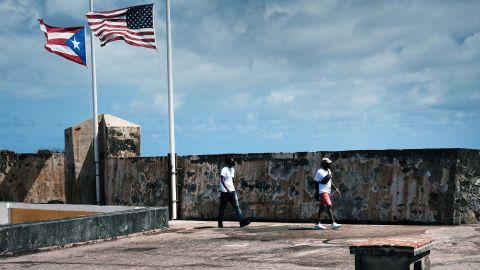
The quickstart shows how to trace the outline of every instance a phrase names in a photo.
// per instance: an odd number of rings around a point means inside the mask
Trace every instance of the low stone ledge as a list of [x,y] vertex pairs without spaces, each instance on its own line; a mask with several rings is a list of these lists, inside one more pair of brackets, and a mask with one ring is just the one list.
[[0,255],[22,252],[28,252],[37,250],[40,248],[56,246],[62,246],[73,243],[104,239],[150,230],[168,227],[168,207],[154,207],[108,213],[105,213],[80,217],[40,222],[35,222],[11,225],[4,225],[0,226]]
[[364,241],[350,247],[350,253],[355,255],[355,270],[372,270],[381,269],[398,270],[409,269],[430,270],[430,262],[429,257],[430,251],[433,246],[433,240],[429,239],[417,238],[419,239],[392,239],[370,240]]

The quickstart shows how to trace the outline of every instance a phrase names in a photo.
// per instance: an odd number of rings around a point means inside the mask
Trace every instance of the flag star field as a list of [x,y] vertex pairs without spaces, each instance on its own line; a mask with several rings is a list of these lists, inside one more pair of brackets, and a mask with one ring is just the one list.
[[133,7],[129,8],[126,14],[127,24],[127,25],[129,29],[133,29],[152,28],[153,26],[152,7],[154,6],[150,5],[143,5],[145,6]]

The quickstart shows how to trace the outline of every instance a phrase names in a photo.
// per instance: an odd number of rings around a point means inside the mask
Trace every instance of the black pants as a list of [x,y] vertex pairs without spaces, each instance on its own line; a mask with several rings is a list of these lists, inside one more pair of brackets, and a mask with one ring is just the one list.
[[221,223],[223,222],[224,212],[228,202],[232,205],[236,213],[237,219],[239,221],[243,221],[244,217],[239,205],[238,197],[236,192],[234,191],[229,193],[227,192],[221,192],[220,199],[220,204],[218,218],[218,222]]

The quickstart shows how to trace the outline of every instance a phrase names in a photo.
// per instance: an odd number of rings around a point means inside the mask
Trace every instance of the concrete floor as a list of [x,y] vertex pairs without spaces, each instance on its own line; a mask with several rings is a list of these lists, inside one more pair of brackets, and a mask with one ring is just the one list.
[[415,226],[393,225],[345,225],[339,230],[313,231],[313,224],[283,223],[256,223],[244,228],[239,228],[235,222],[226,222],[223,229],[216,228],[216,222],[189,221],[170,221],[170,228],[166,230],[133,235],[113,240],[76,245],[68,248],[47,250],[31,254],[0,258],[0,269],[168,269],[334,269],[354,269],[354,256],[349,254],[349,245],[368,239],[401,238],[431,238],[436,242],[430,256],[433,269],[480,269],[480,225],[456,226]]

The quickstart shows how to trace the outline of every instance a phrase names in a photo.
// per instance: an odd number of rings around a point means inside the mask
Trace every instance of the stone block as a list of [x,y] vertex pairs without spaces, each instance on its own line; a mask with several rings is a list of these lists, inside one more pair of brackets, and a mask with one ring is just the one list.
[[433,245],[433,240],[429,239],[393,239],[371,240],[363,241],[354,245],[350,246],[350,253],[355,255],[355,270],[381,270],[385,269],[394,270],[430,270],[430,261],[429,257],[430,251]]
[[[90,119],[65,130],[65,157],[66,193],[68,203],[96,204],[96,183],[94,167],[93,131],[92,120]],[[103,114],[98,116],[99,129],[98,138],[100,175],[101,197],[101,203],[105,203],[104,178],[105,165],[104,161],[106,157],[134,157],[140,155],[140,126],[109,114]]]

